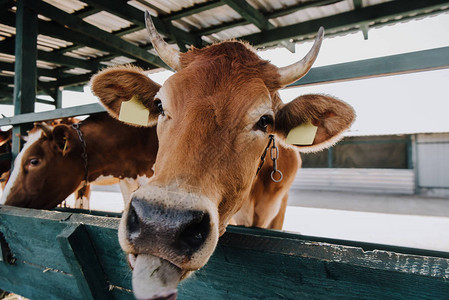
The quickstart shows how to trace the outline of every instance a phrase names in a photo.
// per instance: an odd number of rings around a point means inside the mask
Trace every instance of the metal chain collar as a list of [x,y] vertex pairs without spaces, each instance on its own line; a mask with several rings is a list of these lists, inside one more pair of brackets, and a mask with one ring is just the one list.
[[88,164],[87,147],[86,142],[80,129],[81,122],[79,123],[74,123],[70,126],[77,132],[82,148],[82,152],[81,156],[84,161],[84,167],[85,171],[84,178],[84,182],[83,186],[80,190],[80,193],[81,197],[85,197],[84,196],[88,182]]
[[[261,157],[261,161],[257,170],[256,175],[257,177],[257,175],[261,169],[265,161],[265,158],[269,149],[271,144],[273,144],[271,147],[270,152],[270,156],[273,162],[273,170],[271,173],[271,177],[272,181],[276,182],[280,182],[283,178],[283,175],[281,171],[277,169],[277,161],[279,157],[279,152],[278,147],[277,147],[275,142],[275,138],[273,134],[269,134],[269,141],[267,146],[264,151],[264,152]],[[278,173],[280,177],[279,179],[275,179],[274,177],[276,173]]]

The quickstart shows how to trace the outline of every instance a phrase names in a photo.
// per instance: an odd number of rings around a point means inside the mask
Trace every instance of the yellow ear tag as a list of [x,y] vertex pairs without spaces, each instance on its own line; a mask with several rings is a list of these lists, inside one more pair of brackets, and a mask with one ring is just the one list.
[[313,125],[311,122],[307,122],[309,123],[302,124],[290,130],[288,134],[286,139],[286,143],[290,144],[299,145],[312,145],[315,138],[316,133],[318,127]]
[[125,101],[121,103],[121,107],[119,115],[119,120],[124,121],[122,122],[130,123],[138,125],[147,126],[148,124],[149,111],[143,104],[139,102],[136,96],[133,96],[129,101]]
[[66,153],[68,142],[67,138],[66,137],[62,138],[65,140],[64,149],[63,147],[62,156],[64,157]]

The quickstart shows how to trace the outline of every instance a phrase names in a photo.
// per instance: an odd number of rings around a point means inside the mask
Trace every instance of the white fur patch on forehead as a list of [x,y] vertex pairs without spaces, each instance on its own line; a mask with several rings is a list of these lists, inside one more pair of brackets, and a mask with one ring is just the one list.
[[166,91],[167,89],[165,83],[159,90],[154,97],[154,99],[157,99],[162,101],[163,102],[167,100],[168,100],[167,97],[167,91]]
[[42,129],[36,129],[29,133],[27,141],[24,145],[23,149],[19,153],[14,162],[14,168],[9,180],[6,185],[0,200],[0,204],[4,204],[10,192],[11,188],[15,185],[16,181],[19,176],[21,171],[21,167],[24,153],[35,143],[40,139],[43,133]]

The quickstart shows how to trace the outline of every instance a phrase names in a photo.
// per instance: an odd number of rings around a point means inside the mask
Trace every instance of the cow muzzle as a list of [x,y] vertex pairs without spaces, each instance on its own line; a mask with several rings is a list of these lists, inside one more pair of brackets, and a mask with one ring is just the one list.
[[133,244],[134,249],[139,253],[150,253],[154,255],[165,257],[177,265],[183,265],[186,260],[190,259],[195,252],[203,246],[210,232],[210,217],[207,212],[199,210],[180,210],[163,206],[159,204],[148,203],[144,200],[139,198],[133,198],[131,201],[126,224],[129,241]]
[[119,238],[121,246],[128,254],[128,259],[133,270],[133,288],[135,295],[138,299],[144,299],[169,298],[176,294],[176,287],[181,280],[193,271],[204,266],[213,252],[218,240],[218,217],[217,208],[210,199],[201,195],[173,188],[161,187],[149,185],[142,187],[133,194],[126,211],[122,218],[119,231]]

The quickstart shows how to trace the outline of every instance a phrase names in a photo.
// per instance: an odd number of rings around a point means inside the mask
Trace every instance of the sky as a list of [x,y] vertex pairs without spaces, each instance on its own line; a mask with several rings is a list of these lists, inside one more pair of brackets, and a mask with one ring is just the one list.
[[[446,88],[449,83],[449,69],[440,70],[343,82],[284,89],[280,93],[284,102],[288,102],[303,94],[316,93],[332,95],[351,104],[356,109],[357,119],[349,131],[349,135],[395,134],[408,133],[435,132],[449,132],[449,121],[446,114],[449,109],[449,95]],[[329,38],[325,38],[314,67],[329,65],[340,63],[441,47],[449,46],[449,13],[436,16],[377,28],[370,29],[368,33],[368,40],[364,40],[362,32]],[[281,67],[292,63],[301,59],[311,47],[311,42],[296,44],[296,50],[294,55],[284,48],[271,49],[258,52],[261,57],[270,61],[275,65]],[[67,107],[98,102],[97,98],[92,95],[89,88],[85,87],[85,93],[63,91],[63,107]],[[161,83],[172,74],[169,70],[148,75],[155,81]],[[8,116],[13,114],[12,106],[0,105],[0,112]],[[52,106],[36,103],[36,111],[50,110]]]

